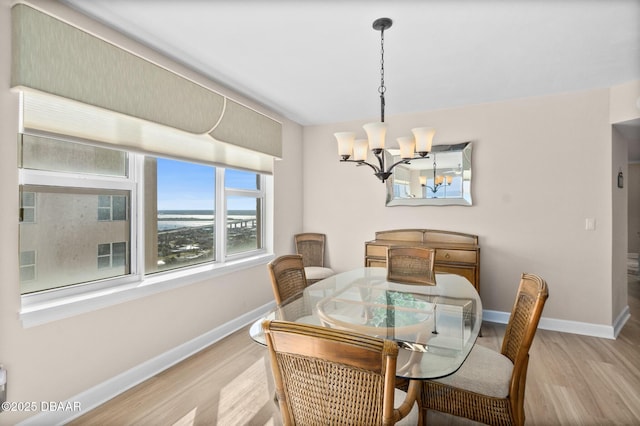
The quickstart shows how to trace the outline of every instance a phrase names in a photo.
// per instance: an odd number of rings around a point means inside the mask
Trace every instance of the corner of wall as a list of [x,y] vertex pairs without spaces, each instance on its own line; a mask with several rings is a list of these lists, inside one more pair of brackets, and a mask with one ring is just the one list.
[[636,80],[611,87],[609,91],[610,95],[610,123],[617,123],[640,118],[640,80]]

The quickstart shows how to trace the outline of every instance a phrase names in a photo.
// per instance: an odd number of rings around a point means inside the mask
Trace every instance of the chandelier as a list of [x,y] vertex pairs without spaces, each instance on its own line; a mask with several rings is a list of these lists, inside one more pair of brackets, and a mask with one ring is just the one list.
[[[433,167],[433,186],[427,185],[427,176],[420,176],[419,179],[421,186],[430,190],[433,194],[434,198],[437,198],[436,194],[440,188],[444,186],[445,188],[450,185],[451,185],[453,178],[452,176],[437,175],[436,155],[433,154],[434,158]],[[426,199],[426,193],[425,196]]]
[[[367,139],[356,139],[355,132],[339,132],[334,134],[338,143],[338,149],[341,162],[355,162],[358,166],[366,165],[372,168],[376,177],[383,182],[391,176],[393,168],[400,164],[409,164],[411,160],[427,158],[431,148],[435,130],[430,127],[412,128],[413,136],[396,138],[400,149],[400,160],[386,168],[385,163],[385,139],[387,127],[384,121],[386,88],[384,84],[384,31],[392,26],[392,20],[388,18],[379,18],[373,22],[373,29],[380,31],[381,37],[381,82],[378,91],[380,95],[381,113],[380,122],[366,123],[363,127],[367,135]],[[378,164],[372,164],[366,161],[369,149],[378,160]]]

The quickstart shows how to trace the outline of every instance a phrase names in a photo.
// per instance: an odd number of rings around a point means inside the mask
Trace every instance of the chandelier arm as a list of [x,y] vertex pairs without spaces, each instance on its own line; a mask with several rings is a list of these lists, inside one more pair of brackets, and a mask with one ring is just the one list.
[[399,161],[390,166],[387,172],[391,172],[395,167],[401,164],[410,164],[410,160],[406,159],[403,159]]
[[380,169],[374,165],[367,162],[363,160],[356,160],[344,159],[339,160],[342,162],[350,162],[357,163],[357,166],[364,165],[366,165],[370,167],[374,170],[375,173],[380,173],[381,171],[381,169]]
[[450,184],[446,183],[441,183],[439,184],[435,184],[434,187],[429,186],[427,185],[424,186],[433,192],[434,194],[443,186],[450,186]]
[[374,150],[373,151],[374,155],[377,159],[379,164],[379,172],[383,172],[385,171],[385,167],[384,150],[380,149],[376,149]]

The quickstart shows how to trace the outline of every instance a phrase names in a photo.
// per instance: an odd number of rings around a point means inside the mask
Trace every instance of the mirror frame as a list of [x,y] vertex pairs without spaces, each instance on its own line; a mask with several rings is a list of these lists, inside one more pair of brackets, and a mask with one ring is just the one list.
[[[393,190],[396,171],[401,165],[397,166],[392,175],[387,179],[386,184],[387,193],[386,198],[386,207],[401,206],[423,206],[434,205],[438,206],[455,205],[472,206],[471,187],[471,165],[472,141],[462,143],[443,145],[433,145],[432,150],[426,158],[432,159],[435,153],[437,161],[437,154],[443,152],[454,152],[459,151],[461,155],[461,162],[463,181],[463,192],[461,197],[451,198],[395,198]],[[390,157],[389,161],[394,162],[400,160],[399,155],[386,154]],[[426,160],[423,159],[410,160],[414,166]],[[424,169],[433,170],[430,167]],[[464,191],[465,187],[469,189]]]

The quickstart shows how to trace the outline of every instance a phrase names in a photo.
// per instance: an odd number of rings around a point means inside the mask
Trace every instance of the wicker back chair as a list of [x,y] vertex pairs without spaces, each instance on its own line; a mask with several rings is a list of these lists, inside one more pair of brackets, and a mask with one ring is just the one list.
[[307,277],[307,283],[311,284],[335,274],[333,270],[325,265],[325,258],[324,256],[326,235],[319,233],[301,233],[294,236],[296,248],[296,253],[302,256]]
[[430,285],[435,285],[435,280],[433,271],[435,258],[435,250],[430,248],[416,247],[390,247],[387,252],[387,281],[398,282],[407,284]]
[[421,398],[424,416],[428,415],[426,410],[431,409],[493,425],[523,425],[525,420],[524,409],[525,387],[530,348],[548,295],[548,289],[545,281],[536,275],[522,274],[516,298],[506,330],[500,354],[482,346],[476,345],[460,369],[452,375],[439,379],[424,382]]
[[[398,347],[395,342],[342,330],[275,320],[265,320],[262,325],[267,342],[277,395],[284,425],[313,425],[336,424],[371,425],[393,425],[404,417],[416,424],[418,415],[415,403],[420,387],[420,381],[411,381],[407,393],[394,389]],[[394,408],[395,395],[403,395],[404,399],[398,408]]]
[[284,255],[273,260],[267,265],[270,273],[272,287],[276,303],[280,304],[284,301],[290,298],[301,294],[307,285],[306,277],[303,262],[302,256],[298,255]]

